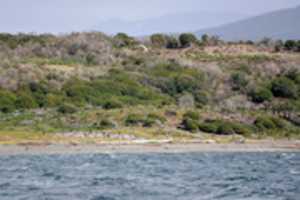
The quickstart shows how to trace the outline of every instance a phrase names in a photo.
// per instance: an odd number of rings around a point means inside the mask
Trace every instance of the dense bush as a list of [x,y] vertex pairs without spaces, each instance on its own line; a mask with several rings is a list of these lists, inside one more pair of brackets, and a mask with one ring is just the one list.
[[191,33],[184,33],[180,35],[179,38],[180,43],[182,47],[187,47],[191,45],[192,44],[197,42],[197,39],[195,35]]
[[296,98],[298,94],[297,95],[298,90],[297,85],[291,80],[285,77],[280,77],[276,79],[272,82],[272,91],[274,95],[274,96],[278,97],[289,98]]
[[74,105],[70,104],[65,103],[61,104],[58,108],[57,111],[63,114],[72,114],[78,111],[77,110],[77,109]]
[[285,75],[286,77],[293,81],[297,84],[300,85],[300,71],[299,73],[298,69],[292,69],[288,71]]
[[151,83],[153,86],[159,88],[162,92],[174,97],[179,94],[188,93],[195,94],[202,90],[203,84],[205,77],[203,73],[200,70],[184,67],[174,62],[164,63],[157,65],[147,73],[152,78]]
[[62,101],[63,102],[65,99],[64,94],[60,93],[62,92],[59,92],[55,93],[51,93],[47,94],[46,99],[46,103],[47,101],[46,106],[49,107],[56,107],[60,105]]
[[260,87],[256,88],[250,91],[249,96],[250,96],[252,101],[256,103],[262,103],[266,101],[271,101],[273,97],[273,96],[272,92],[267,88]]
[[161,34],[152,34],[154,35],[150,35],[152,36],[150,37],[152,45],[154,45],[156,47],[166,47],[167,45],[167,40],[165,35]]
[[138,42],[132,37],[131,37],[124,33],[118,33],[118,34],[114,36],[114,40],[117,47],[131,47],[137,44]]
[[209,102],[209,97],[208,93],[198,90],[197,92],[197,90],[193,92],[194,97],[195,99],[196,105],[197,107],[201,107],[208,104]]
[[200,81],[196,79],[196,77],[189,75],[182,74],[177,76],[176,76],[174,81],[177,93],[189,92],[192,93],[196,90],[201,88]]
[[148,119],[152,119],[158,121],[162,123],[165,123],[167,120],[165,117],[157,114],[152,113],[147,116]]
[[176,38],[173,36],[170,36],[166,37],[167,42],[166,47],[170,49],[175,49],[180,47],[179,43],[177,39],[178,38]]
[[108,75],[103,77],[98,78],[88,82],[75,79],[71,80],[64,85],[63,90],[64,91],[68,101],[78,105],[91,104],[91,105],[102,106],[107,109],[119,108],[125,105],[150,104],[162,104],[163,102],[167,102],[167,97],[149,87],[142,85],[138,80],[138,79],[125,73],[115,73],[113,72]]
[[275,117],[261,116],[256,119],[254,123],[257,128],[261,131],[272,129],[284,129],[288,127],[288,125],[286,121],[280,118]]
[[192,132],[197,132],[199,129],[199,122],[200,116],[198,112],[191,111],[187,111],[183,116],[183,119],[181,125],[183,129],[184,130]]
[[222,124],[221,122],[218,128],[216,133],[222,135],[230,135],[235,134],[234,125],[230,123],[223,122]]
[[196,121],[200,119],[200,116],[198,112],[193,111],[190,111],[186,112],[183,116],[184,120],[186,118],[191,119]]
[[209,133],[217,133],[218,127],[219,129],[219,125],[218,123],[208,122],[204,122],[199,124],[199,129],[204,132]]
[[[49,86],[44,82],[30,82],[28,86],[29,89],[31,94],[34,98],[39,107],[46,107],[47,105],[47,101],[46,97],[50,90]],[[27,88],[24,89],[27,90]]]
[[125,120],[125,124],[128,126],[137,125],[143,125],[143,124],[145,121],[145,116],[137,114],[129,114]]
[[98,127],[101,129],[108,129],[115,128],[115,124],[110,120],[108,119],[102,119],[100,122]]
[[0,111],[6,113],[14,111],[16,108],[15,104],[17,99],[16,95],[14,93],[4,90],[0,90]]
[[88,82],[79,80],[77,79],[71,79],[73,80],[69,80],[63,87],[63,91],[64,91],[66,96],[72,103],[77,104],[83,104],[91,101],[91,98],[95,92]]
[[199,129],[204,132],[217,134],[222,135],[240,134],[241,135],[249,135],[252,131],[250,127],[248,125],[236,122],[232,122],[221,120],[210,120],[200,123],[199,128]]
[[18,47],[18,46],[22,46],[29,43],[35,44],[39,44],[43,46],[54,37],[53,35],[45,34],[40,35],[26,34],[22,34],[14,35],[5,33],[1,33],[0,36],[0,42],[2,42],[8,45],[10,48],[14,49]]
[[36,101],[30,92],[26,91],[21,91],[17,93],[17,95],[16,106],[21,109],[28,109],[37,108],[38,106],[37,102]]
[[86,64],[90,66],[95,65],[99,64],[98,63],[96,59],[96,55],[89,53],[86,55],[86,59],[84,60],[86,60]]
[[275,129],[276,127],[276,126],[272,119],[268,117],[258,117],[255,121],[254,123],[257,128],[261,131],[271,129]]
[[113,100],[107,101],[108,102],[104,103],[103,108],[106,109],[113,109],[122,108],[123,106],[121,102],[117,100],[111,99]]
[[248,85],[248,81],[246,76],[245,73],[237,72],[238,73],[233,73],[231,76],[232,88],[233,90],[238,91],[243,89]]
[[197,132],[199,129],[199,123],[195,120],[188,118],[184,118],[181,124],[183,130],[189,131],[192,132]]
[[284,45],[285,49],[289,51],[293,51],[297,49],[297,45],[298,45],[297,41],[293,40],[287,40]]
[[128,126],[136,125],[140,125],[146,127],[151,127],[160,123],[164,124],[163,123],[167,120],[165,118],[159,115],[155,114],[151,113],[153,114],[149,114],[146,116],[139,114],[129,114],[125,120],[125,124]]

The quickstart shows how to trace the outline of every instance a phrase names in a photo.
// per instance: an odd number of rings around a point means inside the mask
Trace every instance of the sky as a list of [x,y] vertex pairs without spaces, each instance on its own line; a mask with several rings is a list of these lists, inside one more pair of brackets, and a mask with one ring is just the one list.
[[238,16],[253,16],[268,12],[285,8],[300,6],[299,0],[0,0],[0,32],[35,32],[39,33],[44,32],[61,33],[75,31],[90,30],[104,22],[111,20],[140,21],[170,14],[194,12],[203,12],[236,14]]

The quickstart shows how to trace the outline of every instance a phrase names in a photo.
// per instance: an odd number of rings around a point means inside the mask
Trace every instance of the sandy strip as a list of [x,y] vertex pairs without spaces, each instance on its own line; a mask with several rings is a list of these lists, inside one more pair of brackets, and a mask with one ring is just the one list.
[[94,153],[92,154],[126,153],[134,154],[145,153],[178,153],[201,152],[300,152],[300,141],[253,141],[246,144],[210,144],[196,143],[174,144],[170,143],[164,144],[116,144],[82,145],[13,145],[0,145],[0,155],[22,155],[55,154],[87,154]]

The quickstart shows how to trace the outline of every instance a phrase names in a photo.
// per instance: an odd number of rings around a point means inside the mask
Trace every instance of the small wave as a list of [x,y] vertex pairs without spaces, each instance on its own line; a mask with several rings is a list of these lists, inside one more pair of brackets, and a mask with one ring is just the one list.
[[289,172],[291,174],[296,175],[300,174],[300,171],[298,171],[294,169],[290,169]]
[[90,200],[116,200],[114,198],[101,195],[98,196],[94,197]]

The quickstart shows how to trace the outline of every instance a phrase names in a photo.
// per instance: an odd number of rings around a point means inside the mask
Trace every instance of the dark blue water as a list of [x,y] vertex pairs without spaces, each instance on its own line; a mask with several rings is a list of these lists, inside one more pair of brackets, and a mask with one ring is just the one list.
[[178,199],[183,200],[221,199],[228,200],[244,199],[251,200],[300,200],[300,153],[190,153],[188,154],[155,154],[133,155],[56,155],[48,156],[44,155],[38,156],[0,156],[0,200],[130,200],[174,200]]

